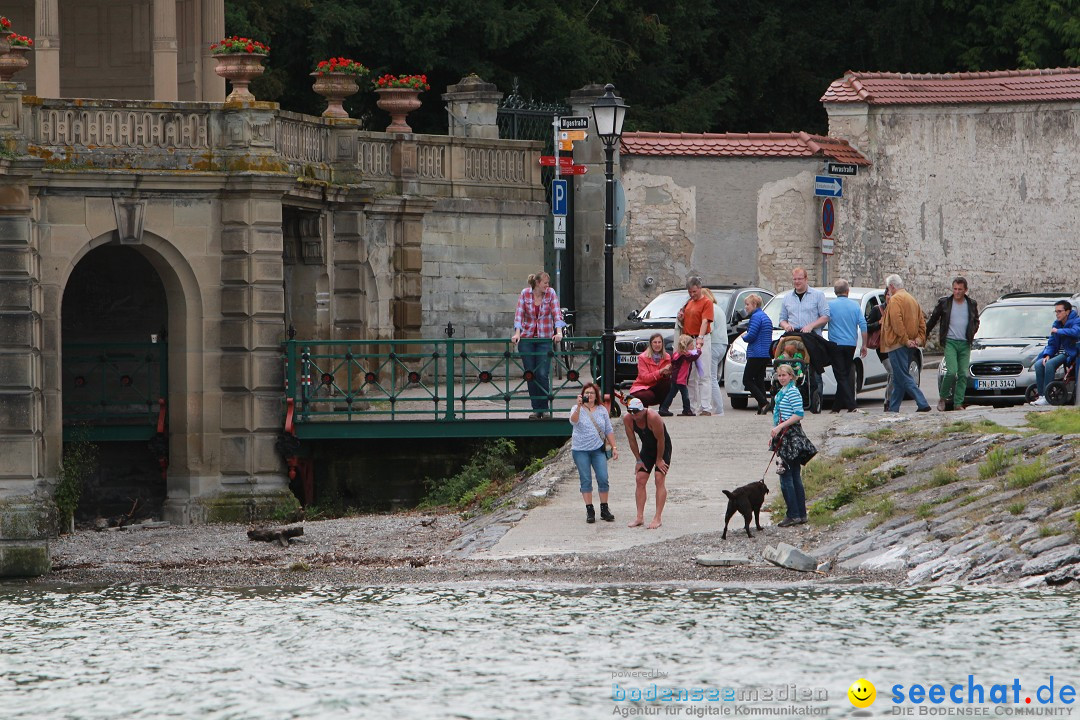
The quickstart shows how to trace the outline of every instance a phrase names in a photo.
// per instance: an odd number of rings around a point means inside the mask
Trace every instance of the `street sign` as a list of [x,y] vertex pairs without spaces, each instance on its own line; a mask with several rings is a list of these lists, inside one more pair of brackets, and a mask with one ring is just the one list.
[[566,236],[565,232],[555,232],[553,242],[553,248],[559,250],[563,250],[567,248],[566,241]]
[[821,216],[822,230],[823,235],[827,238],[831,238],[835,228],[835,205],[833,199],[826,196],[822,202]]
[[554,216],[554,233],[566,233],[566,216]]
[[559,118],[559,130],[586,130],[589,126],[589,118],[586,116],[568,116]]
[[559,150],[563,152],[571,152],[573,149],[573,140],[560,140],[558,144],[559,146]]
[[562,142],[566,140],[573,141],[584,141],[587,137],[587,132],[583,130],[573,130],[569,131],[559,131],[559,138]]
[[833,162],[827,162],[827,173],[831,175],[846,176],[857,176],[858,166],[854,164],[839,163]]
[[567,180],[555,179],[552,182],[552,192],[551,196],[552,206],[552,214],[555,216],[567,216]]
[[562,166],[560,169],[561,174],[566,175],[582,175],[587,173],[589,167],[582,165],[572,165],[570,166]]
[[843,182],[841,178],[829,176],[823,176],[819,175],[815,177],[815,196],[838,197],[843,197]]
[[[552,167],[556,165],[556,160],[555,156],[549,155],[543,155],[539,157],[539,164],[542,166],[550,166]],[[559,156],[558,161],[558,165],[561,167],[573,166],[574,162],[572,156]]]
[[829,238],[822,238],[821,251],[823,255],[830,255],[834,254],[834,240]]

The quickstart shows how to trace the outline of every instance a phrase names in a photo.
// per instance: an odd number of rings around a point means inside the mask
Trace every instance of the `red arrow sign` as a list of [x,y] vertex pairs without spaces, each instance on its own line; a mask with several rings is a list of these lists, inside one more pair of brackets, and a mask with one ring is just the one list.
[[[555,156],[547,155],[539,156],[539,164],[542,166],[556,166],[556,161]],[[558,164],[562,167],[566,167],[573,166],[573,158],[569,156],[560,156],[558,159]]]
[[570,166],[564,166],[560,168],[560,173],[564,175],[582,175],[588,172],[588,167],[583,165],[572,165]]

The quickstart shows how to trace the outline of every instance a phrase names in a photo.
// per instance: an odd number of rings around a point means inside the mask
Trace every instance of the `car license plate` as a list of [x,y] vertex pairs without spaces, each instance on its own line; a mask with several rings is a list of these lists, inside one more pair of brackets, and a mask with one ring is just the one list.
[[976,389],[980,390],[1003,389],[1012,389],[1016,387],[1016,378],[1004,378],[1002,379],[977,379],[975,382]]
[[638,356],[634,355],[618,355],[617,358],[619,364],[632,364],[636,365],[638,362]]

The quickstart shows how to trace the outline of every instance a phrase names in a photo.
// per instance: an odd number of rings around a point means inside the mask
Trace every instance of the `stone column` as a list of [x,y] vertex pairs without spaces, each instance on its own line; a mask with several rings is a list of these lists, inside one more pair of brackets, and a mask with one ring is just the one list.
[[224,102],[225,96],[225,80],[216,74],[215,70],[216,64],[210,52],[209,46],[224,37],[225,28],[224,17],[224,0],[200,0],[201,34],[201,71],[200,75],[201,85],[200,100],[214,102]]
[[35,0],[35,21],[36,30],[34,60],[35,74],[35,91],[37,96],[45,98],[60,98],[60,43],[58,13],[58,0]]
[[448,86],[447,91],[442,97],[447,107],[449,130],[449,136],[474,138],[495,139],[500,138],[497,120],[498,104],[503,95],[494,84],[485,82],[475,74],[470,74],[454,85]]
[[154,101],[178,101],[178,50],[176,32],[176,0],[153,0],[153,38],[152,43],[153,61]]
[[371,228],[368,234],[376,246],[382,245],[389,249],[392,266],[392,300],[389,304],[395,339],[414,339],[422,337],[422,312],[423,218],[434,206],[434,200],[409,197],[386,197],[375,200],[368,213]]
[[27,179],[32,169],[19,170],[24,161],[2,161],[6,166],[0,190],[0,577],[42,575],[51,569],[47,538],[54,533],[54,515],[50,492],[45,482],[44,405],[41,384],[43,372],[42,359],[41,295],[37,246],[33,223],[33,191]]
[[284,321],[282,197],[290,180],[253,176],[237,176],[226,184],[222,201],[221,258],[220,379],[221,396],[219,457],[221,477],[220,493],[215,497],[197,499],[206,511],[191,513],[196,521],[246,521],[269,516],[277,508],[298,505],[289,490],[283,461],[275,450],[275,442],[282,429],[282,390],[284,386],[280,345],[285,333]]

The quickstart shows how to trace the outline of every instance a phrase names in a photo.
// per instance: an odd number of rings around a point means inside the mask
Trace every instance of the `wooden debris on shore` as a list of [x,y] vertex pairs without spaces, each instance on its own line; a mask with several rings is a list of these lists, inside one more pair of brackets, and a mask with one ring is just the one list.
[[304,531],[302,526],[276,528],[262,527],[251,528],[247,533],[249,540],[256,541],[277,542],[284,547],[288,547],[291,539],[298,536],[303,535]]

